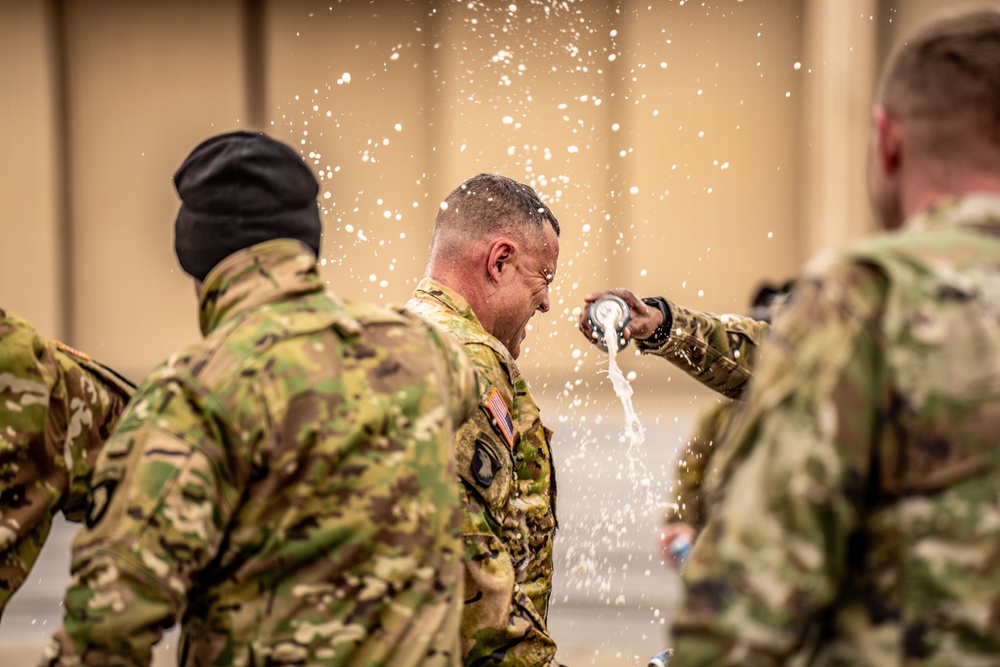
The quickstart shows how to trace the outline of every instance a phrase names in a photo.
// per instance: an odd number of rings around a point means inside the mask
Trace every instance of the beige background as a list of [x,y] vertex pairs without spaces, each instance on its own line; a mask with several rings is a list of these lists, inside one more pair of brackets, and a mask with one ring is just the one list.
[[399,0],[320,2],[83,0],[47,3],[0,0],[0,225],[0,304],[137,379],[173,350],[196,339],[193,291],[172,253],[172,224],[178,203],[169,178],[185,156],[201,139],[237,128],[261,129],[301,150],[320,175],[324,222],[324,274],[336,291],[348,297],[403,301],[420,277],[436,206],[467,175],[494,170],[534,185],[562,221],[562,262],[555,286],[555,308],[536,322],[524,361],[560,382],[576,374],[574,310],[590,290],[620,285],[716,311],[742,310],[759,281],[786,279],[816,248],[855,237],[872,227],[862,187],[868,108],[880,46],[911,13],[904,6],[887,10],[874,1],[721,0],[717,2],[516,2],[406,2]]
[[[618,439],[623,412],[601,373],[605,359],[574,330],[584,293],[618,285],[715,312],[742,311],[761,280],[783,281],[817,250],[861,237],[875,228],[864,192],[864,159],[874,81],[892,42],[935,10],[969,3],[934,0],[506,0],[330,0],[0,1],[0,304],[138,380],[173,350],[197,340],[195,293],[172,253],[172,224],[178,205],[170,175],[195,145],[211,135],[239,128],[261,129],[299,149],[319,175],[324,216],[323,274],[333,289],[346,297],[403,302],[421,275],[436,206],[463,178],[495,170],[533,185],[560,218],[562,257],[549,314],[535,318],[521,364],[556,438],[561,527],[552,625],[566,662],[642,665],[661,640],[674,589],[652,548],[652,535],[672,477],[673,459],[700,408],[715,398],[666,364],[625,354],[648,443],[631,460]],[[62,528],[0,629],[0,649],[33,655],[56,621],[71,528]]]
[[170,176],[191,149],[208,136],[238,128],[262,129],[308,156],[320,179],[324,212],[323,271],[332,288],[347,297],[401,302],[420,278],[436,206],[462,179],[480,171],[497,171],[534,185],[562,221],[562,256],[552,312],[536,319],[524,358],[525,369],[561,385],[598,357],[580,346],[573,313],[589,290],[621,285],[715,312],[740,311],[762,280],[783,281],[817,250],[862,236],[874,227],[864,191],[864,156],[874,75],[898,33],[948,3],[932,0],[551,1],[352,0],[333,2],[238,0],[0,2],[0,303],[36,323],[43,332],[77,346],[138,380],[170,352],[197,339],[194,293],[172,254],[172,223],[178,205]]

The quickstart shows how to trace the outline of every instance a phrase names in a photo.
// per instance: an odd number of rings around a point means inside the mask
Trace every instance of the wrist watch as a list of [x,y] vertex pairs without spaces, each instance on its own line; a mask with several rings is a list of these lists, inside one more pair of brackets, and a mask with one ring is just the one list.
[[660,297],[646,297],[641,300],[648,306],[659,309],[663,316],[663,320],[660,326],[655,329],[650,336],[645,339],[637,339],[637,344],[641,344],[645,346],[653,346],[662,343],[670,337],[670,332],[673,322],[672,315],[669,306],[664,298]]

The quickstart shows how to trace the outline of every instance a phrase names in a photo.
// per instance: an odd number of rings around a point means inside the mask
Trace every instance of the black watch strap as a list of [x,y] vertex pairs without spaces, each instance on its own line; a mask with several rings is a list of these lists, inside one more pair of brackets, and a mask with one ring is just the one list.
[[665,341],[669,338],[673,320],[669,306],[666,300],[661,297],[646,297],[641,300],[648,306],[659,309],[663,316],[663,322],[648,338],[637,341],[644,346],[655,346]]

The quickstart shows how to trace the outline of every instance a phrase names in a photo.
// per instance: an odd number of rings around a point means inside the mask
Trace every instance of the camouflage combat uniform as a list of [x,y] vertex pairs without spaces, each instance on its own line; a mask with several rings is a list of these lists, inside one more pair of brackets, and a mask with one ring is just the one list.
[[68,520],[81,522],[86,510],[90,475],[97,455],[129,399],[133,387],[115,373],[84,355],[58,342],[45,340],[28,322],[0,308],[0,617],[7,602],[25,579],[36,560],[50,530],[53,517],[60,510]]
[[406,307],[445,328],[462,341],[479,374],[481,406],[456,437],[456,451],[465,507],[463,523],[466,569],[466,601],[461,624],[465,665],[500,665],[515,667],[553,664],[556,648],[545,624],[552,583],[556,488],[550,447],[551,431],[542,425],[539,410],[513,357],[499,341],[485,331],[464,298],[433,280],[423,279]]
[[704,385],[730,398],[740,398],[751,378],[756,350],[769,325],[765,322],[741,315],[715,315],[687,309],[666,300],[661,300],[672,321],[661,326],[671,334],[661,339],[636,340],[637,347],[643,353],[665,358]]
[[212,270],[201,289],[200,325],[206,340],[170,358],[144,381],[95,468],[87,527],[74,541],[71,583],[65,600],[66,620],[45,657],[53,664],[148,664],[153,642],[182,614],[180,665],[459,665],[462,576],[459,496],[452,445],[455,429],[477,405],[475,374],[460,345],[418,318],[377,306],[344,302],[323,289],[313,254],[300,242],[281,239],[260,244],[231,255]]
[[670,500],[677,505],[668,509],[664,517],[665,522],[683,521],[699,532],[705,521],[704,487],[706,479],[716,467],[713,458],[716,451],[715,445],[719,442],[739,401],[723,399],[703,411],[698,420],[696,427],[679,460],[676,484],[673,490],[676,495]]
[[674,501],[678,507],[667,510],[664,522],[683,521],[699,531],[705,522],[704,496],[709,489],[709,481],[721,458],[716,452],[716,447],[729,424],[751,379],[759,345],[766,333],[776,308],[786,300],[791,283],[785,285],[783,293],[753,307],[751,316],[727,315],[718,316],[682,308],[662,299],[663,308],[670,313],[671,338],[661,342],[639,341],[639,350],[666,358],[700,382],[730,398],[730,400],[719,399],[702,413],[679,461]]
[[[737,399],[742,396],[752,378],[757,349],[769,326],[767,322],[740,315],[714,315],[685,308],[664,299],[656,299],[669,320],[660,327],[670,335],[635,341],[641,353],[662,357],[669,361],[699,382],[731,399]],[[676,508],[666,510],[664,522],[683,521],[698,529],[704,522],[704,496],[710,461],[714,463],[714,448],[734,409],[732,400],[723,400],[700,416],[695,430],[678,462],[678,473],[674,489]]]
[[675,667],[698,665],[767,665],[996,667],[1000,659],[1000,375],[1000,197],[977,196],[946,203],[910,221],[905,232],[889,234],[813,264],[763,344],[754,381],[724,443],[730,456],[719,496],[711,500],[710,518],[684,573],[688,597],[676,625]]

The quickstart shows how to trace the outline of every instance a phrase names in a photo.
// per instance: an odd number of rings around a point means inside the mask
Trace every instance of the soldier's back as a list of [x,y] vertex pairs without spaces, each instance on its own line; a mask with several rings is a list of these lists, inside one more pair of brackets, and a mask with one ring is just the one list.
[[457,665],[462,572],[452,424],[474,405],[474,377],[459,347],[417,319],[382,307],[339,302],[322,293],[257,308],[231,325],[217,330],[189,356],[177,359],[168,371],[179,378],[191,372],[206,388],[205,419],[222,421],[219,442],[230,451],[217,453],[219,465],[244,482],[219,553],[211,567],[200,573],[185,616],[182,664],[201,664],[227,656],[235,663],[258,660],[273,664],[340,664],[349,662]]
[[853,259],[871,266],[888,277],[879,335],[883,368],[870,369],[872,394],[887,400],[872,459],[867,491],[859,491],[866,517],[855,549],[849,552],[850,574],[842,590],[821,656],[811,664],[840,664],[838,657],[851,657],[851,664],[884,664],[864,661],[860,655],[880,655],[890,664],[925,665],[1000,665],[1000,580],[995,560],[1000,552],[1000,445],[1000,273],[1000,219],[988,214],[982,219],[968,212],[976,209],[967,202],[956,211],[943,210],[940,221],[931,215],[915,230],[866,243]]

